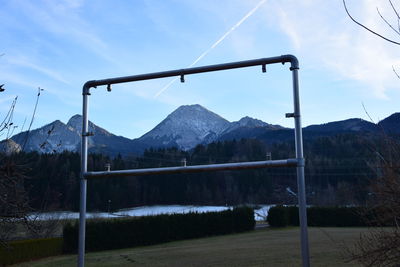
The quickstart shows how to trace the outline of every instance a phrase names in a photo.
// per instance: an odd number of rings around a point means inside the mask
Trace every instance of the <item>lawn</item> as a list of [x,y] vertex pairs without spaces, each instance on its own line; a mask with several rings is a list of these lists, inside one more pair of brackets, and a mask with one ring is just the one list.
[[[271,229],[264,229],[238,234],[172,242],[159,245],[135,248],[99,252],[86,254],[86,266],[301,266],[301,261],[298,228]],[[311,266],[359,266],[354,263],[346,263],[344,259],[346,252],[346,247],[350,247],[367,228],[325,228],[309,227]],[[76,266],[76,255],[65,255],[22,264],[17,266]]]

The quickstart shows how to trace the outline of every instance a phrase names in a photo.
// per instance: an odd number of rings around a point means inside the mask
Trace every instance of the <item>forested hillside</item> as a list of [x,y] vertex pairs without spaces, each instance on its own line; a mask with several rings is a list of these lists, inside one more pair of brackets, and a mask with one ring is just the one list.
[[[213,172],[208,173],[161,175],[138,177],[88,180],[88,210],[107,210],[110,201],[110,209],[116,209],[140,205],[161,204],[205,204],[232,205],[246,203],[296,203],[297,199],[294,194],[297,190],[295,168],[277,168],[273,169]],[[368,195],[368,179],[374,179],[379,171],[377,167],[381,156],[385,152],[379,149],[385,147],[384,139],[373,136],[350,134],[341,134],[333,136],[316,138],[305,142],[307,199],[310,204],[329,204],[333,205],[362,203]],[[92,153],[89,158],[89,170],[103,170],[109,162],[112,170],[170,166],[181,166],[183,158],[190,165],[231,162],[265,160],[267,153],[271,153],[272,159],[294,158],[294,144],[288,142],[269,145],[255,139],[243,139],[238,141],[215,142],[208,145],[199,145],[190,151],[182,151],[174,148],[168,149],[147,149],[141,157],[133,158],[111,157]],[[77,210],[79,203],[79,178],[80,158],[78,153],[66,152],[55,154],[41,154],[33,152],[11,155],[18,166],[24,166],[25,186],[28,192],[31,206],[40,210]]]

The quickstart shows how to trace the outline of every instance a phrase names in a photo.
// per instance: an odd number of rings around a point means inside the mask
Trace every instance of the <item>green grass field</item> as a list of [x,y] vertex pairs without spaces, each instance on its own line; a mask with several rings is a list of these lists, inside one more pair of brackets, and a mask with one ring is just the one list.
[[[127,249],[90,253],[86,253],[86,266],[301,266],[299,228],[285,228],[283,229],[263,229],[245,233],[173,242],[159,245]],[[359,266],[354,263],[345,263],[346,248],[351,248],[361,233],[367,230],[366,228],[321,228],[311,227],[309,231],[311,262],[311,266]],[[76,255],[65,255],[22,264],[17,266],[76,266]]]

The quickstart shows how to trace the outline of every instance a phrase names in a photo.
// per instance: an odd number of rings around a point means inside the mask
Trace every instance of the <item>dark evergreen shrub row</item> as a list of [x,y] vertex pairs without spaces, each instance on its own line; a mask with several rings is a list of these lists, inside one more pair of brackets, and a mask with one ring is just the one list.
[[[365,212],[364,208],[356,207],[308,207],[307,212],[308,226],[336,227],[359,226],[367,226],[365,219]],[[269,209],[267,220],[272,227],[297,226],[299,225],[298,207],[292,206],[287,207],[285,206],[276,206]]]
[[20,262],[52,256],[59,255],[63,253],[62,247],[63,243],[62,238],[48,238],[44,239],[24,240],[10,242],[7,246],[0,246],[0,264],[1,266],[13,264]]
[[[255,222],[253,210],[248,207],[239,207],[232,210],[227,210],[218,212],[178,214],[167,215],[147,216],[135,218],[113,219],[104,219],[88,220],[86,228],[86,251],[97,251],[138,246],[149,245],[176,240],[188,239],[209,236],[226,234],[246,231],[254,229]],[[69,253],[77,251],[78,235],[78,223],[66,225],[64,228],[64,251]]]

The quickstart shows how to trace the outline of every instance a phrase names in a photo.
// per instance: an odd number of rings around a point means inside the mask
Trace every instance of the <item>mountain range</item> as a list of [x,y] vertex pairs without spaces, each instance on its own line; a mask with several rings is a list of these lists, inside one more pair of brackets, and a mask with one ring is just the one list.
[[[119,154],[123,156],[134,155],[140,155],[147,148],[156,148],[177,147],[184,150],[189,150],[200,144],[207,144],[212,142],[245,138],[256,138],[268,143],[287,141],[293,139],[293,129],[267,123],[257,119],[246,117],[234,122],[230,122],[200,105],[196,104],[180,106],[150,131],[135,140],[115,135],[89,121],[89,129],[94,135],[89,138],[89,151],[114,156]],[[66,124],[58,120],[34,130],[17,134],[10,139],[1,141],[0,150],[6,152],[23,150],[28,151],[38,151],[44,153],[61,152],[65,150],[80,151],[80,137],[82,126],[82,115],[73,115]],[[377,133],[382,132],[394,134],[400,134],[400,113],[395,113],[376,124],[360,119],[350,119],[305,127],[303,130],[304,138],[314,138],[320,136],[327,136],[342,133],[361,133],[366,132]]]

